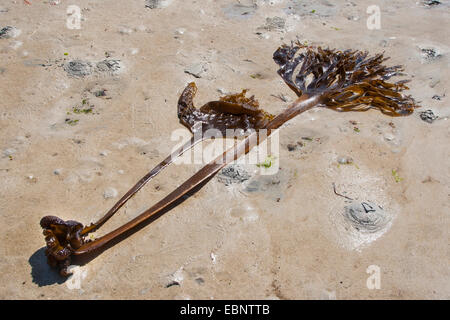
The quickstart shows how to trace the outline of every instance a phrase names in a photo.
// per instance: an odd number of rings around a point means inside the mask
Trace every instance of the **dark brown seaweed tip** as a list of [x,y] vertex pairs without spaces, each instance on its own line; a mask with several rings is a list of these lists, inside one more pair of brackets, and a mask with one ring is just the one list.
[[71,256],[75,250],[79,248],[79,247],[86,242],[80,234],[83,229],[83,225],[79,222],[70,220],[65,221],[55,216],[46,216],[41,219],[40,224],[43,229],[43,233],[45,237],[46,245],[46,249],[45,253],[47,257],[47,262],[51,267],[58,268],[61,275],[64,276],[68,276],[67,268],[68,268],[71,262]]
[[183,91],[178,101],[178,115],[180,122],[193,132],[198,128],[196,124],[201,123],[203,132],[210,129],[214,129],[219,130],[222,134],[226,134],[226,129],[239,129],[243,133],[250,129],[259,129],[264,128],[267,123],[273,119],[273,115],[259,108],[259,103],[254,96],[246,97],[247,90],[245,89],[240,93],[232,94],[221,97],[216,101],[211,101],[205,104],[200,108],[195,108],[193,100],[197,90],[195,83],[191,82]]
[[304,94],[313,95],[321,95],[324,106],[337,111],[364,111],[372,108],[379,110],[383,113],[392,116],[402,116],[411,114],[415,108],[419,107],[411,96],[405,95],[401,91],[409,89],[405,85],[407,79],[393,83],[386,81],[393,77],[402,75],[402,66],[387,66],[383,63],[388,59],[382,53],[371,56],[366,51],[352,50],[341,51],[334,49],[322,49],[321,47],[309,46],[297,42],[290,45],[283,45],[274,52],[273,59],[280,67],[278,72],[288,86],[299,96]]

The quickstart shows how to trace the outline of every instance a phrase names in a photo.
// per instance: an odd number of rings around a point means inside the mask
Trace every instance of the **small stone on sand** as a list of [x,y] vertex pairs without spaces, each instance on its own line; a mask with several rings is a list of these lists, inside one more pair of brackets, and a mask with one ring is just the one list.
[[201,78],[201,75],[205,72],[203,64],[199,63],[196,63],[185,68],[184,72],[189,74],[197,78]]
[[14,38],[20,35],[21,34],[21,30],[16,28],[16,27],[11,26],[7,26],[1,29],[0,30],[0,39],[5,39]]
[[427,110],[420,113],[420,118],[424,121],[430,123],[434,122],[434,121],[439,117],[435,115],[432,110]]
[[168,7],[172,2],[174,0],[146,0],[145,2],[145,6],[146,8],[155,9],[160,9]]
[[113,198],[117,197],[118,193],[119,192],[115,189],[111,187],[107,187],[109,188],[106,188],[103,195],[105,199]]

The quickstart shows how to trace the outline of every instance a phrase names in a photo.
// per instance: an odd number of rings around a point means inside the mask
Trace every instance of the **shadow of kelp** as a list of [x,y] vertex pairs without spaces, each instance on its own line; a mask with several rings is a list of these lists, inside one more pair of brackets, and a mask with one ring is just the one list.
[[54,284],[61,284],[65,282],[66,278],[61,276],[47,264],[47,259],[45,255],[45,247],[42,247],[35,252],[29,259],[28,261],[32,269],[31,271],[32,279],[33,283],[36,283],[39,287],[46,286]]

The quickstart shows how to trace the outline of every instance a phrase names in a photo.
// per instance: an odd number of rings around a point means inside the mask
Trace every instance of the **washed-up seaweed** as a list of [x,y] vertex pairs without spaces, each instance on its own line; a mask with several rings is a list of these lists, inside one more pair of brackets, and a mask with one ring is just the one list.
[[80,234],[84,236],[89,233],[95,231],[114,215],[127,201],[155,176],[179,157],[197,144],[211,137],[210,135],[206,134],[208,130],[219,130],[223,137],[226,135],[228,130],[233,130],[233,136],[238,137],[243,136],[251,130],[257,130],[263,128],[274,116],[259,108],[259,102],[255,100],[254,96],[246,97],[247,90],[243,90],[241,93],[228,95],[220,97],[218,101],[211,101],[207,103],[200,108],[195,108],[193,100],[197,91],[196,85],[192,81],[183,91],[178,101],[178,117],[181,123],[189,129],[194,134],[192,138],[181,147],[176,150],[139,180],[101,219],[82,230]]
[[201,124],[201,129],[204,132],[211,129],[219,130],[224,137],[227,130],[235,129],[238,136],[243,135],[253,129],[260,129],[265,127],[274,116],[259,108],[259,102],[252,96],[248,99],[246,96],[247,89],[240,93],[223,96],[217,101],[210,101],[198,109],[194,106],[193,99],[197,91],[196,83],[189,83],[181,95],[178,102],[178,115],[180,122],[188,128],[194,133],[200,128],[199,124]]
[[409,80],[402,80],[394,83],[386,82],[393,76],[402,75],[403,67],[398,65],[388,67],[383,64],[387,59],[381,53],[369,58],[368,52],[346,50],[342,51],[309,47],[297,43],[297,45],[281,46],[273,55],[274,60],[280,67],[278,73],[289,87],[300,97],[304,95],[315,96],[320,96],[322,106],[338,111],[365,111],[371,108],[377,109],[390,116],[402,116],[411,114],[417,106],[412,98],[401,93],[404,89],[408,89],[405,84]]
[[[97,221],[85,227],[80,223],[75,221],[64,221],[57,217],[49,216],[42,218],[41,223],[47,243],[46,254],[50,265],[54,267],[59,266],[61,275],[67,275],[67,268],[70,264],[70,256],[84,244],[92,241],[85,236],[97,230],[105,223],[134,195],[155,176],[180,156],[197,144],[212,137],[205,133],[209,130],[219,130],[222,136],[226,136],[228,130],[233,130],[233,137],[240,137],[254,130],[263,129],[274,116],[259,108],[259,103],[253,96],[246,97],[247,89],[239,93],[220,97],[218,101],[211,101],[205,104],[200,108],[195,108],[193,100],[197,91],[196,83],[189,83],[182,93],[178,101],[178,117],[181,123],[185,126],[195,135],[181,147],[177,149],[140,179],[133,187],[124,194],[104,216]],[[73,231],[76,226],[76,232]]]
[[[252,97],[246,99],[246,89],[240,93],[223,97],[216,101],[208,102],[200,108],[194,107],[193,100],[197,89],[194,83],[188,84],[178,100],[178,116],[181,123],[191,130],[194,136],[190,141],[167,158],[145,176],[98,222],[86,227],[75,221],[64,221],[56,217],[49,216],[42,218],[41,223],[47,243],[46,254],[50,265],[59,268],[62,275],[67,275],[67,266],[71,263],[71,256],[82,256],[104,248],[118,238],[125,236],[132,230],[173,204],[182,197],[207,181],[222,168],[250,150],[254,146],[249,143],[256,138],[258,145],[265,138],[258,135],[259,129],[268,129],[266,137],[293,117],[314,107],[323,107],[341,112],[377,109],[388,116],[405,116],[411,114],[417,106],[413,98],[401,92],[407,89],[406,81],[388,82],[390,78],[401,75],[402,66],[384,66],[385,59],[382,53],[371,57],[367,52],[346,50],[342,51],[302,45],[298,42],[290,45],[283,45],[275,51],[273,58],[280,67],[278,73],[289,87],[294,91],[298,98],[277,116],[273,116],[259,108],[258,102]],[[134,194],[147,182],[169,164],[178,156],[203,139],[195,137],[198,130],[205,132],[210,129],[215,129],[223,133],[228,129],[237,129],[238,135],[246,137],[202,168],[186,181],[160,201],[138,216],[115,230],[93,241],[87,240],[86,235],[99,227],[107,220]]]

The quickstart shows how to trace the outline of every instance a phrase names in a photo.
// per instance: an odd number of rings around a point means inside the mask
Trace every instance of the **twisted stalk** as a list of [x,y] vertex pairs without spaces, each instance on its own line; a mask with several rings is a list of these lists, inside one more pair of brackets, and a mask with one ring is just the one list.
[[47,216],[41,219],[41,225],[44,230],[47,244],[46,254],[50,265],[59,267],[62,275],[66,275],[67,267],[70,263],[70,257],[76,249],[91,241],[85,239],[86,235],[98,229],[108,220],[136,193],[155,176],[181,155],[198,143],[213,137],[208,134],[209,129],[219,130],[222,135],[226,135],[228,129],[232,129],[236,138],[246,135],[250,131],[264,127],[273,116],[259,108],[259,103],[253,97],[246,97],[246,89],[237,94],[226,95],[217,101],[210,101],[198,109],[194,105],[193,100],[197,90],[195,83],[190,83],[184,90],[178,101],[178,115],[180,122],[193,133],[193,137],[181,147],[176,150],[142,178],[101,218],[96,222],[84,227],[77,221],[66,221],[54,216]]
[[[74,255],[82,255],[101,248],[111,241],[127,232],[156,214],[195,188],[208,179],[226,165],[232,162],[241,156],[249,152],[252,148],[250,141],[257,141],[258,146],[264,139],[255,131],[238,144],[229,149],[206,165],[168,195],[163,199],[147,210],[132,220],[106,235],[91,242],[84,244],[73,252]],[[318,96],[310,98],[306,96],[299,98],[284,112],[279,115],[269,122],[266,128],[268,136],[288,120],[297,115],[310,109],[318,104],[320,100]]]
[[92,232],[96,231],[114,215],[123,205],[143,187],[154,177],[173,162],[176,158],[180,156],[193,147],[197,144],[205,140],[203,135],[201,136],[194,136],[187,142],[181,147],[176,150],[170,155],[162,161],[150,171],[143,177],[129,190],[122,196],[106,214],[97,221],[83,228],[80,233],[81,236],[85,236]]
[[[53,216],[43,217],[41,223],[47,243],[46,254],[50,265],[60,268],[60,273],[66,275],[71,256],[81,257],[108,246],[115,240],[125,236],[132,230],[173,205],[177,200],[204,183],[222,168],[248,152],[254,147],[250,142],[255,140],[257,146],[265,137],[258,135],[258,129],[268,129],[266,138],[276,129],[292,118],[314,107],[319,106],[338,111],[365,111],[371,108],[377,109],[388,116],[403,116],[411,114],[417,106],[412,97],[404,95],[400,92],[406,89],[405,81],[390,83],[386,81],[392,77],[401,74],[401,66],[386,67],[382,63],[387,60],[382,53],[369,58],[367,52],[357,51],[339,51],[305,46],[298,43],[282,46],[275,51],[273,58],[280,67],[278,73],[298,97],[289,107],[275,117],[258,108],[258,104],[254,98],[245,98],[245,89],[242,93],[224,97],[217,101],[209,102],[199,109],[194,107],[192,100],[196,92],[195,84],[191,83],[183,92],[178,103],[178,115],[182,123],[195,133],[194,124],[200,121],[205,127],[218,129],[222,132],[229,128],[239,128],[244,133],[251,129],[257,129],[243,140],[206,165],[163,199],[135,218],[113,231],[93,241],[84,240],[84,236],[104,223],[136,192],[155,175],[173,160],[170,156],[143,178],[128,192],[119,201],[103,218],[91,226],[84,228],[81,223],[74,221],[65,221]],[[194,139],[187,143],[187,147],[198,141]],[[178,149],[178,155],[185,151]]]

